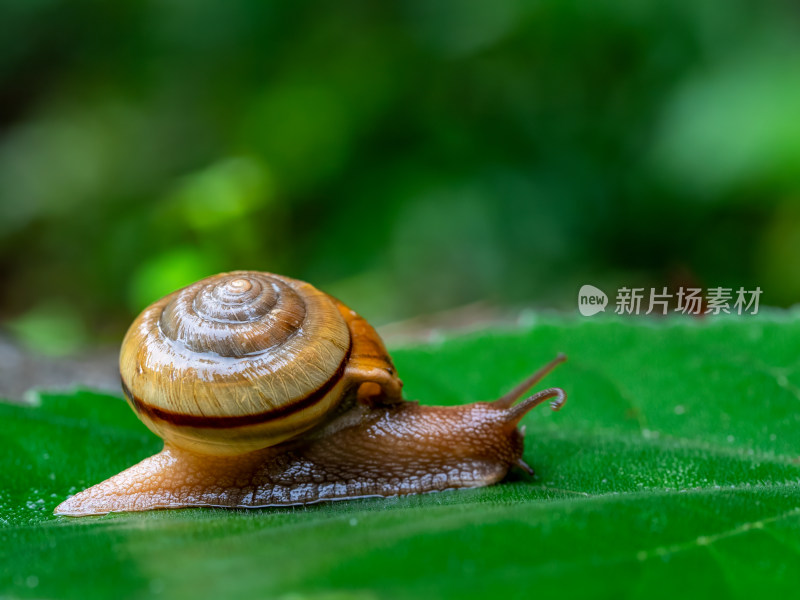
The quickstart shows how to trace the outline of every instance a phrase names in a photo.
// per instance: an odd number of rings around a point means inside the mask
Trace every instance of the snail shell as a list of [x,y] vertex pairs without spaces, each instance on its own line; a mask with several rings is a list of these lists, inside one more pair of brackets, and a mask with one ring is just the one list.
[[131,405],[148,428],[173,446],[205,454],[231,455],[269,447],[306,432],[360,393],[374,402],[391,403],[400,400],[402,384],[378,335],[361,317],[334,298],[301,281],[269,273],[238,270],[206,278],[163,298],[143,311],[130,327],[121,346],[120,367],[123,389]]

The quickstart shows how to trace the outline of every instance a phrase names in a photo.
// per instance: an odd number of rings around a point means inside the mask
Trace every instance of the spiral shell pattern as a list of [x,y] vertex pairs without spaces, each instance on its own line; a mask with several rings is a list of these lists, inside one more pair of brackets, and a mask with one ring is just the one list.
[[151,305],[134,321],[123,342],[120,365],[123,387],[133,408],[150,428],[170,444],[210,454],[230,454],[271,446],[309,429],[335,408],[342,395],[343,377],[351,342],[349,329],[333,300],[309,284],[278,275],[259,272],[239,271],[213,276],[190,285]]

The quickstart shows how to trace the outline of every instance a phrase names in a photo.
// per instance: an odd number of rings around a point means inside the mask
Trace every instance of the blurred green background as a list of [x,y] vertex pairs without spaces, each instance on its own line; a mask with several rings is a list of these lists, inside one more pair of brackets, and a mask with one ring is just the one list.
[[93,343],[117,341],[137,311],[169,291],[217,271],[240,268],[268,270],[307,280],[340,297],[378,325],[481,301],[493,306],[558,308],[574,313],[578,286],[589,282],[612,291],[622,285],[762,286],[762,304],[786,306],[800,300],[800,8],[796,1],[724,0],[638,2],[634,0],[407,0],[395,3],[351,2],[173,1],[1,0],[0,13],[0,323],[29,345],[50,353],[69,353]]

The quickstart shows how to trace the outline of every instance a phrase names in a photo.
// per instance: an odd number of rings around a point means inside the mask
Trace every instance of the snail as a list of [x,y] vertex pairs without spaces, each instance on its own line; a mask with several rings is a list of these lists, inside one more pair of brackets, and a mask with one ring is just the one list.
[[516,404],[519,398],[566,357],[560,355],[498,400],[457,406],[427,406],[402,399],[402,383],[379,335],[361,316],[340,302],[305,282],[265,272],[235,271],[206,278],[164,297],[144,310],[131,325],[120,348],[120,369],[123,391],[131,407],[148,428],[165,441],[163,450],[122,472],[63,501],[54,514],[76,516],[197,506],[244,507],[285,506],[373,496],[392,496],[489,485],[500,481],[514,464],[533,473],[522,460],[523,434],[516,426],[527,411],[553,397],[552,410],[561,409],[566,393],[557,387],[543,390]]

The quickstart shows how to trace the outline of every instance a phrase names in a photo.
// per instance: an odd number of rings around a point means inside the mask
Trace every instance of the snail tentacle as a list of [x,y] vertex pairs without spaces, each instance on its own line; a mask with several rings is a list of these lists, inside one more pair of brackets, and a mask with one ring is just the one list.
[[506,394],[495,401],[495,404],[499,407],[509,408],[529,389],[541,380],[560,364],[566,361],[568,357],[563,353],[559,353],[555,358],[536,371]]

